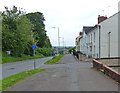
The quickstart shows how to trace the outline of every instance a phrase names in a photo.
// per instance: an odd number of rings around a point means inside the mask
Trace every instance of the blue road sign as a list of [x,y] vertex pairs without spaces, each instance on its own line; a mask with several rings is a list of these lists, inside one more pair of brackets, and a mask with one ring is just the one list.
[[55,51],[52,51],[52,53],[55,53]]
[[37,46],[36,45],[32,45],[32,49],[36,49]]

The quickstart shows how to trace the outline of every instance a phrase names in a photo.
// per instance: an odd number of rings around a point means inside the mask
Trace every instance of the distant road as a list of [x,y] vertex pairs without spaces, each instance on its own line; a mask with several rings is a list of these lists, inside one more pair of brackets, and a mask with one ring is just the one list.
[[[4,64],[2,64],[2,80],[4,78],[18,73],[21,72],[33,69],[34,67],[34,59],[30,60],[26,60],[17,62],[13,62]],[[36,67],[38,68],[45,62],[53,58],[54,57],[45,57],[47,58],[43,58],[35,59]]]

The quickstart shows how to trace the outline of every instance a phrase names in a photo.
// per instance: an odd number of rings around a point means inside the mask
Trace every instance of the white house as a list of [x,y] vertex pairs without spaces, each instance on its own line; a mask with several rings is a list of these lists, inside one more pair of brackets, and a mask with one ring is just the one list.
[[92,28],[92,25],[90,29],[88,29],[89,27],[84,25],[83,30],[82,38],[80,38],[80,51],[88,56],[95,58],[104,58],[115,57],[119,57],[118,52],[118,47],[119,49],[118,44],[118,15],[120,15],[120,12],[117,13],[112,16],[108,18],[103,16],[98,16],[98,24],[93,27]]
[[99,22],[100,30],[100,57],[102,58],[106,57],[104,58],[109,57],[119,57],[118,54],[118,15],[120,15],[120,11],[119,13],[117,13],[104,21],[100,23]]
[[76,43],[76,49],[74,50],[79,51],[80,51],[80,39],[82,35],[82,32],[80,32],[78,37],[76,39],[75,45]]
[[92,26],[83,26],[82,34],[82,38],[80,38],[80,51],[85,54],[88,55],[87,44],[87,33],[94,27]]
[[87,46],[87,56],[92,57],[98,57],[98,29],[97,25],[95,26],[90,30],[88,31],[87,36],[87,44],[86,42]]

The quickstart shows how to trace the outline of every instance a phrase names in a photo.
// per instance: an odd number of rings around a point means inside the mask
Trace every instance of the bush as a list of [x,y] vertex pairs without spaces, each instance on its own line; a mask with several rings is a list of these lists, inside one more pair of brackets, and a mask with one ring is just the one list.
[[52,51],[51,48],[41,48],[37,47],[36,51],[37,55],[39,52],[39,54],[43,54],[44,56],[48,56],[52,55]]
[[73,48],[69,48],[68,52],[69,50],[69,53],[72,53],[72,51],[75,51],[75,47]]
[[60,54],[64,54],[64,49],[61,49],[59,52]]

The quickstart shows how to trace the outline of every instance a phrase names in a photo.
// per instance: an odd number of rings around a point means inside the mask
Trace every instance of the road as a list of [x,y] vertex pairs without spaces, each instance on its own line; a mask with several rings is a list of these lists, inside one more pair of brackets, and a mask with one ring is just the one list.
[[68,54],[69,55],[65,55],[57,64],[50,64],[52,65],[46,64],[42,65],[42,68],[46,68],[47,70],[31,76],[14,85],[13,86],[8,88],[7,91],[117,91],[118,89],[118,85],[116,84],[111,80],[107,78],[106,77],[106,76],[99,72],[91,68],[92,64],[91,62],[80,62],[76,61],[72,55]]
[[[22,72],[28,70],[30,70],[34,68],[34,59],[30,60],[26,60],[24,61],[14,62],[10,63],[2,64],[2,79],[11,75],[18,74],[16,73]],[[43,58],[35,59],[36,67],[37,68],[39,68],[42,64],[48,60],[52,59],[54,57],[45,57],[47,58]]]

